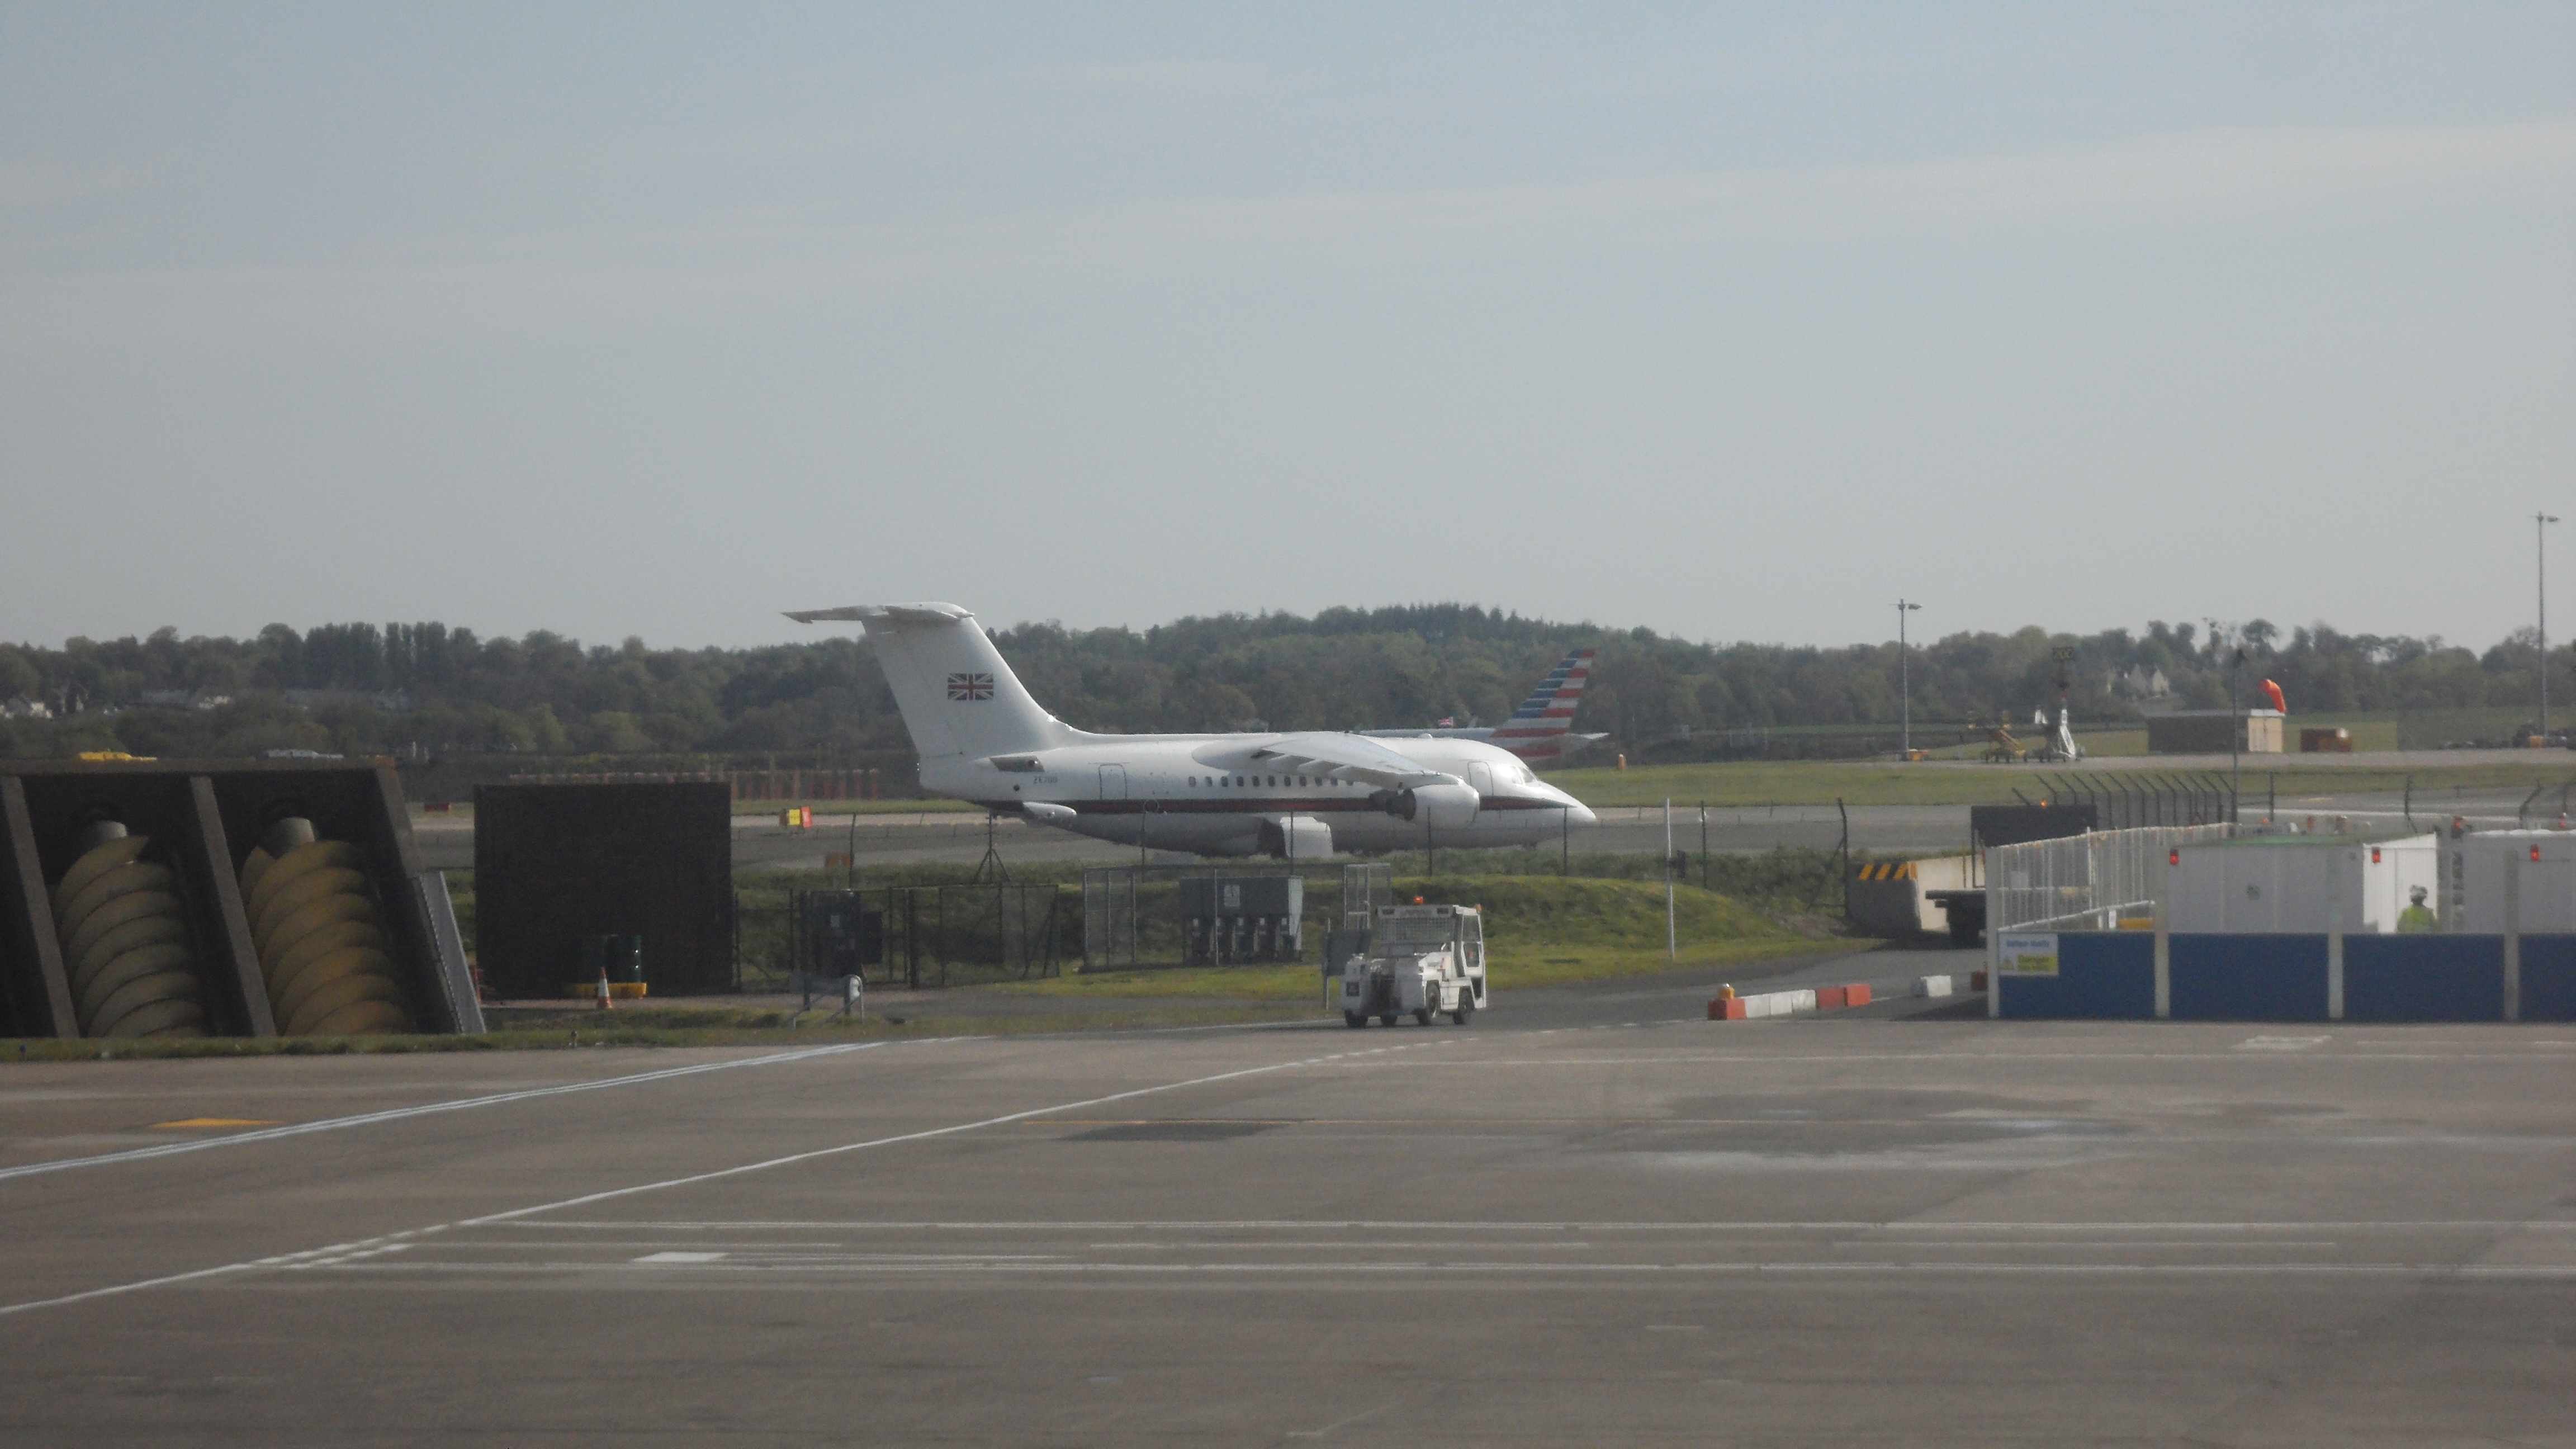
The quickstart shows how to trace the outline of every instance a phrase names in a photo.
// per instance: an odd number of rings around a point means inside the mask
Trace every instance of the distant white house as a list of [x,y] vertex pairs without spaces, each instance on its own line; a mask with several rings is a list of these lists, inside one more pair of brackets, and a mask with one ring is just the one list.
[[2122,673],[2115,674],[2112,680],[2114,691],[2133,699],[2162,699],[2170,696],[2172,691],[2169,680],[2161,669],[2152,669],[2144,665],[2137,665]]
[[17,718],[47,719],[53,717],[53,711],[45,702],[20,695],[0,702],[0,717]]

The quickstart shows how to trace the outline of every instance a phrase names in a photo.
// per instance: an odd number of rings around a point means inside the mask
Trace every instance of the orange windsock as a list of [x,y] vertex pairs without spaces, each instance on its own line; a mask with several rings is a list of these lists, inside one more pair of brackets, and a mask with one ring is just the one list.
[[2287,712],[2284,694],[2276,682],[2268,678],[2263,680],[2260,687],[2263,695],[2269,702],[2271,708],[2284,714]]

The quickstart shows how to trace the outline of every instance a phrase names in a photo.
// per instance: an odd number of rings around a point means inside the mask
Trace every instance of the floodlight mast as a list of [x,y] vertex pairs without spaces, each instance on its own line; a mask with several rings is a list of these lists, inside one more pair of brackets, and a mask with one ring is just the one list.
[[2539,690],[2539,733],[2541,746],[2546,748],[2550,739],[2547,674],[2545,559],[2545,528],[2559,520],[2557,516],[2549,515],[2543,510],[2534,513],[2536,545],[2537,626]]
[[1903,758],[1911,760],[1910,734],[1910,685],[1907,650],[1906,616],[1909,612],[1920,610],[1923,605],[1900,598],[1894,606],[1899,613],[1900,635],[1900,753]]

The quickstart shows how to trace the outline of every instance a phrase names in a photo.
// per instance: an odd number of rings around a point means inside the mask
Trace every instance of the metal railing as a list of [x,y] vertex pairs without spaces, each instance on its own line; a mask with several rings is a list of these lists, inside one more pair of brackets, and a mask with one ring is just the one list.
[[2170,851],[2183,846],[2228,839],[2238,832],[2233,824],[2192,825],[2107,831],[1989,848],[1985,860],[1988,941],[1992,944],[2001,932],[2037,928],[2114,929],[2123,911],[2152,910]]

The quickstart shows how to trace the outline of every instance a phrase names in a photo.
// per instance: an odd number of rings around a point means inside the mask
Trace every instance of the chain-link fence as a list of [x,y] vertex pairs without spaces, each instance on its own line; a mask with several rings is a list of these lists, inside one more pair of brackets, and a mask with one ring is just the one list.
[[1988,848],[1985,861],[1988,941],[2003,931],[2037,928],[2113,930],[2122,916],[2151,913],[2170,851],[2183,846],[2227,839],[2237,833],[2234,824],[2216,824],[2107,831]]
[[1060,975],[1068,959],[1079,960],[1082,941],[1073,893],[1055,884],[980,883],[829,890],[737,891],[735,921],[735,989],[750,992],[786,990],[795,971],[836,976],[853,967],[870,985],[933,988]]
[[[1246,865],[1124,866],[1083,871],[1079,955],[1085,970],[1172,966],[1207,956],[1203,943],[1194,951],[1183,903],[1184,880],[1235,880],[1293,875],[1304,883],[1295,935],[1301,942],[1326,943],[1337,933],[1366,930],[1377,906],[1392,903],[1392,868],[1384,863],[1349,865],[1297,865],[1266,862]],[[1315,958],[1312,945],[1300,947],[1299,959]]]
[[2177,772],[2121,769],[2090,774],[2053,773],[2038,778],[2051,804],[2091,806],[2098,831],[2235,823],[2239,818],[2236,791],[2226,776],[2207,772]]

